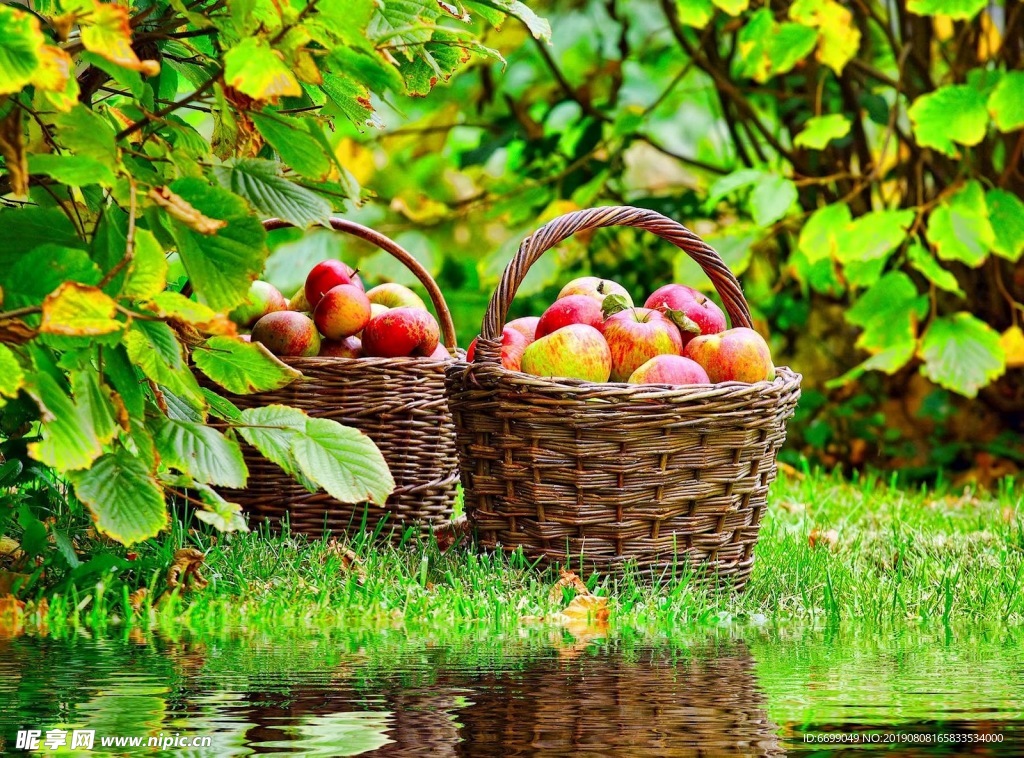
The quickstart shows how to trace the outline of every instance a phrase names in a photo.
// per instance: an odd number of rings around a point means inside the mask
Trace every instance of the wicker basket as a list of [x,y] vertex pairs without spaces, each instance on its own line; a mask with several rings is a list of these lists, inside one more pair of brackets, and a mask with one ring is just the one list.
[[[249,486],[243,490],[225,490],[225,496],[241,505],[252,518],[276,523],[288,517],[292,531],[316,536],[327,530],[342,532],[377,528],[385,518],[383,532],[399,539],[409,525],[423,532],[450,521],[458,480],[454,428],[445,397],[444,370],[450,362],[419,357],[387,358],[288,357],[281,360],[303,373],[302,378],[279,390],[249,395],[229,394],[200,376],[200,381],[243,409],[279,403],[298,408],[315,417],[328,418],[361,430],[375,442],[388,464],[397,487],[383,507],[367,503],[343,504],[322,491],[311,493],[274,464],[245,445],[245,457],[250,473]],[[456,354],[455,330],[447,304],[432,276],[409,252],[383,234],[353,222],[332,217],[332,228],[361,238],[396,257],[422,282],[437,313],[443,342],[451,354]],[[263,222],[267,231],[290,226],[285,221],[274,219]]]
[[641,571],[664,577],[686,561],[700,573],[742,588],[749,575],[768,488],[776,474],[775,459],[799,396],[800,375],[780,366],[775,381],[684,386],[595,383],[569,379],[544,378],[507,370],[500,365],[500,339],[508,308],[525,274],[541,255],[576,232],[623,224],[651,232],[686,251],[712,280],[735,327],[752,325],[740,285],[716,252],[687,228],[653,211],[629,207],[605,207],[569,213],[552,221],[524,240],[503,274],[487,308],[474,363],[457,362],[447,368],[448,397],[455,422],[467,515],[483,548],[521,549],[541,565],[569,561],[616,576],[631,562]]

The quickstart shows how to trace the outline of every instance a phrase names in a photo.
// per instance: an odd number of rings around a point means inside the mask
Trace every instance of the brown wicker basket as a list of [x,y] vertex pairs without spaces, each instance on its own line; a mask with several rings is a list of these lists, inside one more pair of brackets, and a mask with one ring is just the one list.
[[[200,375],[200,381],[243,409],[279,403],[301,409],[311,416],[331,419],[363,431],[376,443],[388,464],[397,487],[384,506],[365,503],[343,504],[322,491],[311,493],[273,463],[245,445],[245,459],[250,471],[249,486],[244,490],[228,490],[223,493],[255,519],[276,523],[288,517],[292,531],[317,536],[325,531],[346,532],[377,529],[384,519],[383,533],[399,539],[409,525],[424,533],[450,520],[458,481],[454,428],[445,397],[444,370],[451,361],[422,358],[372,358],[303,357],[281,359],[302,373],[302,378],[277,391],[245,395],[229,394]],[[444,297],[430,274],[410,253],[385,235],[351,221],[331,218],[332,228],[368,241],[403,263],[425,287],[438,317],[443,344],[453,356],[456,352],[455,328]],[[263,222],[267,231],[291,226],[278,218]]]
[[737,280],[715,251],[684,226],[651,210],[628,207],[604,207],[564,214],[525,239],[505,270],[487,308],[474,363],[458,362],[447,368],[448,397],[455,422],[467,515],[483,548],[519,549],[542,565],[568,561],[615,576],[631,563],[641,571],[664,577],[682,564],[741,589],[749,575],[768,488],[776,474],[775,460],[799,396],[800,375],[780,366],[775,381],[684,386],[601,383],[532,376],[500,366],[500,339],[508,308],[529,268],[541,255],[576,232],[623,224],[651,232],[687,252],[713,281],[734,326],[751,326],[748,308]]

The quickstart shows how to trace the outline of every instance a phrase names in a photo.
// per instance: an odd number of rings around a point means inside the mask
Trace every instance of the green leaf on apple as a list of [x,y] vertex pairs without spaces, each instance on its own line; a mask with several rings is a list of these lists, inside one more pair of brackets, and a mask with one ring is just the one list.
[[602,301],[602,314],[606,319],[610,316],[633,307],[633,304],[624,296],[620,294],[608,294]]
[[679,328],[681,332],[699,335],[701,332],[699,325],[686,315],[685,311],[665,308],[663,312],[665,316],[675,324]]

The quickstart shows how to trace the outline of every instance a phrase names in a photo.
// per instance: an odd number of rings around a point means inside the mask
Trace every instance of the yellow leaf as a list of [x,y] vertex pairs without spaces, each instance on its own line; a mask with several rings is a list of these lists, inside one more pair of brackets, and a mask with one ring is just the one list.
[[335,149],[335,155],[341,165],[348,170],[360,185],[365,185],[373,176],[376,171],[376,166],[373,151],[353,139],[345,137],[341,139]]
[[185,322],[209,334],[229,336],[234,336],[238,333],[236,326],[223,314],[218,313],[205,304],[194,301],[178,293],[168,291],[158,293],[147,307],[162,316]]
[[283,96],[300,96],[302,92],[301,86],[294,74],[285,64],[280,53],[272,48],[264,41],[250,36],[227,52],[225,56],[225,82],[231,87],[246,95],[259,101],[275,101]]
[[851,12],[835,0],[798,0],[790,9],[790,18],[794,21],[819,30],[819,38],[816,56],[821,62],[839,74],[858,51],[861,37],[860,32],[853,20]]
[[1015,325],[1006,330],[1000,337],[1000,345],[1004,350],[1006,357],[1006,365],[1010,368],[1015,368],[1024,367],[1024,333],[1020,326]]
[[45,45],[46,40],[40,28],[38,20],[35,16],[5,4],[0,6],[0,74],[0,95],[15,93],[31,82],[39,67],[39,49]]
[[57,46],[44,45],[40,50],[40,66],[33,79],[33,83],[36,87],[36,97],[49,105],[44,105],[39,109],[46,110],[54,109],[63,112],[69,112],[78,102],[80,92],[78,82],[73,73],[73,66],[70,56]]
[[98,336],[120,331],[124,324],[115,319],[117,308],[115,301],[99,289],[68,280],[45,298],[42,307],[42,319],[40,331],[49,334],[68,336]]
[[140,60],[131,46],[131,31],[128,9],[122,6],[94,0],[92,13],[81,19],[82,28],[81,33],[82,44],[86,49],[103,57],[121,67],[141,72],[147,76],[153,76],[159,73],[159,64],[153,60]]

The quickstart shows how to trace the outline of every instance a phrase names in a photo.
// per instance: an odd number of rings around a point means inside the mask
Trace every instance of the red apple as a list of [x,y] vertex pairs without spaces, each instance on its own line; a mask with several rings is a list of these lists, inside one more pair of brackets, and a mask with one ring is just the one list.
[[343,262],[335,259],[330,259],[317,264],[309,273],[305,283],[304,292],[310,308],[315,308],[325,293],[334,287],[343,284],[351,284],[363,290],[364,286],[356,271]]
[[319,356],[326,357],[358,358],[363,356],[361,341],[358,337],[350,336],[339,340],[326,339],[322,340]]
[[768,345],[762,337],[752,329],[741,327],[727,330],[716,334],[695,336],[686,346],[685,355],[700,364],[714,383],[732,381],[750,383],[775,379],[775,370]]
[[437,322],[429,312],[418,308],[401,307],[390,309],[384,313],[371,319],[364,328],[362,339],[364,355],[381,357],[428,356],[433,353],[439,342],[440,332]]
[[279,290],[269,283],[261,280],[254,280],[251,285],[244,302],[229,313],[229,318],[235,323],[243,328],[250,327],[263,316],[269,313],[288,309],[288,303]]
[[414,291],[398,283],[388,282],[376,286],[367,291],[367,296],[371,303],[378,304],[391,308],[396,307],[415,307],[426,309],[424,302]]
[[611,369],[611,356],[608,345],[601,333],[595,327],[584,324],[570,324],[536,340],[527,347],[522,356],[521,371],[537,376],[574,378],[594,382],[607,382]]
[[252,340],[262,343],[272,353],[279,356],[301,356],[308,357],[318,355],[321,343],[321,338],[313,321],[303,314],[292,311],[278,311],[263,316],[254,326],[252,332]]
[[321,333],[329,339],[341,339],[359,333],[371,318],[371,304],[366,294],[360,289],[350,284],[343,284],[333,288],[326,293],[314,309],[313,319]]
[[591,326],[600,331],[604,320],[601,305],[595,298],[585,295],[569,295],[556,301],[548,307],[539,319],[535,334],[537,340],[565,326],[573,324],[583,324]]
[[515,319],[509,322],[506,326],[520,332],[527,338],[528,342],[533,342],[536,338],[537,327],[540,319],[535,316],[528,316]]
[[711,383],[705,370],[693,360],[684,356],[669,354],[662,354],[652,358],[636,369],[629,377],[627,381],[634,384],[642,384],[653,383],[679,385],[700,384]]
[[627,380],[634,371],[656,355],[667,354],[680,355],[684,347],[679,329],[663,314],[656,310],[644,308],[629,308],[613,314],[605,321],[603,332],[612,356],[611,380],[621,382]]
[[305,294],[304,285],[296,291],[288,301],[288,309],[293,311],[309,313],[313,310],[308,301]]
[[588,276],[575,279],[566,284],[559,293],[557,300],[573,295],[586,295],[595,299],[600,306],[607,295],[614,294],[621,295],[626,298],[628,305],[632,306],[633,302],[627,290],[616,282],[592,276]]
[[[725,315],[715,303],[698,291],[688,286],[677,284],[670,284],[659,288],[647,298],[644,307],[663,311],[678,311],[694,322],[702,335],[720,333],[728,327]],[[681,328],[684,345],[690,341],[697,333]]]
[[450,360],[452,357],[447,348],[443,344],[439,343],[435,349],[427,358],[433,360]]
[[[501,360],[502,365],[507,369],[520,372],[523,353],[531,342],[527,337],[507,324],[503,329],[502,337]],[[474,338],[467,351],[466,360],[472,362],[475,356],[475,350],[478,338]]]

